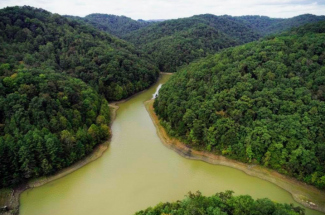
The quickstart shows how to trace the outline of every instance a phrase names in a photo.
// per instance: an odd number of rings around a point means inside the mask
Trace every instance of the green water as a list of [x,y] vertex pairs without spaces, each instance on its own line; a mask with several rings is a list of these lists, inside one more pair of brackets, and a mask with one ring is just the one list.
[[[120,105],[117,115],[112,127],[113,138],[109,148],[102,157],[69,175],[40,187],[26,191],[21,195],[20,215],[132,215],[137,211],[162,202],[180,200],[190,191],[200,190],[204,195],[211,195],[217,192],[228,190],[234,190],[236,195],[243,194],[248,194],[255,198],[269,198],[274,201],[284,203],[293,203],[297,205],[289,193],[269,182],[253,177],[233,168],[208,164],[200,161],[189,160],[182,157],[162,144],[156,133],[156,130],[144,106],[143,102],[151,98],[157,87],[168,80],[169,75],[163,75],[159,82],[155,86]],[[322,214],[315,211],[307,210],[307,214]]]

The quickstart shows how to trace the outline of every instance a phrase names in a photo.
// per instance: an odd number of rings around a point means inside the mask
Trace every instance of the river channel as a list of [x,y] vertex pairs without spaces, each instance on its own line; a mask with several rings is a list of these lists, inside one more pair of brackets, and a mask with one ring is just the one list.
[[[164,74],[158,82],[148,90],[143,92],[123,103],[119,104],[120,108],[117,112],[117,116],[112,126],[112,132],[113,136],[109,147],[102,157],[67,176],[49,183],[43,186],[25,191],[21,196],[20,215],[131,215],[138,211],[162,202],[180,200],[190,191],[194,192],[199,190],[205,195],[212,195],[217,192],[228,190],[233,190],[236,195],[248,194],[255,198],[267,198],[280,203],[293,203],[299,206],[288,192],[271,183],[255,177],[250,176],[241,171],[228,167],[210,164],[200,161],[191,160],[184,158],[163,145],[156,133],[156,129],[143,103],[152,97],[159,85],[165,83],[170,76]],[[306,215],[318,215],[323,214],[306,208]]]

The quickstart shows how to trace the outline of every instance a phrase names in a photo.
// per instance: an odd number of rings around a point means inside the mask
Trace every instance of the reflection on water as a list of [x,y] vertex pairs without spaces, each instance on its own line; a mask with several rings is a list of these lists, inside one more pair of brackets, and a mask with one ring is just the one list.
[[156,93],[154,93],[152,98],[155,99],[158,95],[160,89],[162,85],[163,84],[159,84],[155,92]]

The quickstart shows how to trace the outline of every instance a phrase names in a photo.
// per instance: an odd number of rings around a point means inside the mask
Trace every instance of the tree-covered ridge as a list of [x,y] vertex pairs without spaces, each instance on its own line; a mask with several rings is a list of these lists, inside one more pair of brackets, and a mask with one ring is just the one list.
[[234,17],[235,19],[243,21],[247,26],[251,28],[255,31],[262,35],[267,35],[279,33],[283,32],[292,28],[301,26],[305,24],[318,22],[321,21],[325,20],[325,16],[318,16],[310,14],[303,14],[305,15],[300,15],[295,17],[286,19],[276,18],[272,18],[264,16],[246,16]]
[[142,49],[152,57],[154,61],[161,71],[171,72],[175,72],[179,66],[185,65],[198,58],[212,54],[220,50],[220,49],[229,47],[258,39],[260,36],[240,22],[228,18],[228,16],[220,16],[208,15],[193,16],[193,17],[174,20],[170,20],[153,24],[147,27],[132,32],[123,38],[128,41],[132,42]]
[[8,64],[2,64],[0,67],[0,188],[15,185],[31,178],[52,174],[59,170],[72,164],[91,152],[96,145],[108,139],[110,135],[109,127],[110,119],[110,113],[107,101],[101,97],[91,88],[82,81],[59,73],[37,69],[28,69],[24,68],[14,69]]
[[225,15],[223,16],[217,16],[209,14],[197,15],[192,17],[165,21],[154,23],[141,20],[135,21],[128,17],[103,14],[90,14],[84,18],[76,17],[71,17],[77,20],[84,21],[98,29],[105,31],[124,39],[134,44],[150,56],[154,62],[161,71],[174,72],[182,65],[186,65],[194,60],[208,55],[213,54],[221,49],[257,40],[263,36],[285,31],[291,28],[325,19],[325,17],[306,14],[288,19],[278,19],[261,16],[246,16],[234,17]]
[[183,18],[171,20],[160,22],[138,30],[124,37],[126,40],[139,45],[152,42],[156,40],[167,36],[171,36],[175,34],[183,31],[187,31],[192,28],[199,27],[205,25],[210,26],[219,31],[243,43],[252,41],[258,39],[259,35],[257,34],[243,23],[233,19],[229,16],[217,16],[209,14],[199,15],[187,18]]
[[319,23],[296,29],[291,32],[278,36],[273,36],[258,42],[249,43],[238,47],[227,49],[214,56],[210,56],[186,67],[172,77],[161,89],[159,95],[154,104],[155,110],[168,132],[193,147],[223,155],[244,162],[260,164],[321,188],[325,188],[325,27],[325,21]]
[[155,61],[160,71],[172,72],[176,72],[177,68],[182,65],[186,65],[198,58],[207,56],[208,54],[212,54],[224,48],[234,46],[240,43],[215,29],[211,27],[206,25],[198,25],[186,31],[179,32],[171,36],[167,36],[154,41],[154,42],[144,44],[142,47]]
[[78,77],[90,85],[109,100],[118,100],[127,97],[148,87],[155,81],[158,76],[158,71],[155,66],[151,63],[143,53],[135,49],[133,45],[109,35],[81,22],[70,20],[57,14],[52,14],[44,10],[25,6],[23,7],[10,7],[0,10],[0,63],[8,63],[12,66],[17,65],[17,62],[22,62],[28,67],[48,69],[66,73],[74,77]]
[[90,14],[85,17],[84,20],[86,22],[101,30],[105,31],[120,38],[134,31],[152,24],[152,22],[141,21],[137,21],[125,16],[120,16],[104,14]]
[[268,198],[254,200],[251,196],[247,195],[237,196],[232,196],[233,192],[229,191],[217,193],[210,197],[205,197],[199,191],[195,193],[190,193],[182,201],[162,203],[159,204],[153,208],[149,208],[143,211],[139,211],[134,215],[305,215],[304,209],[292,205],[275,203]]

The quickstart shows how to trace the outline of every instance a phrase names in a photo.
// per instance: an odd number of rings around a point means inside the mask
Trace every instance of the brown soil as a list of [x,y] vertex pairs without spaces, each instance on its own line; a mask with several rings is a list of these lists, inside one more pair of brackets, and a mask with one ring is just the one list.
[[325,212],[325,192],[318,189],[313,186],[307,184],[299,181],[293,178],[283,175],[273,170],[257,165],[251,165],[227,158],[223,156],[214,154],[209,152],[195,150],[190,148],[183,143],[176,139],[169,136],[166,131],[161,125],[157,116],[154,111],[153,104],[154,100],[150,100],[145,102],[145,106],[157,130],[157,133],[163,143],[169,148],[175,151],[182,156],[189,159],[200,160],[211,164],[222,165],[230,167],[235,168],[244,172],[249,175],[257,177],[273,183],[292,194],[294,200],[306,207],[323,212]]

